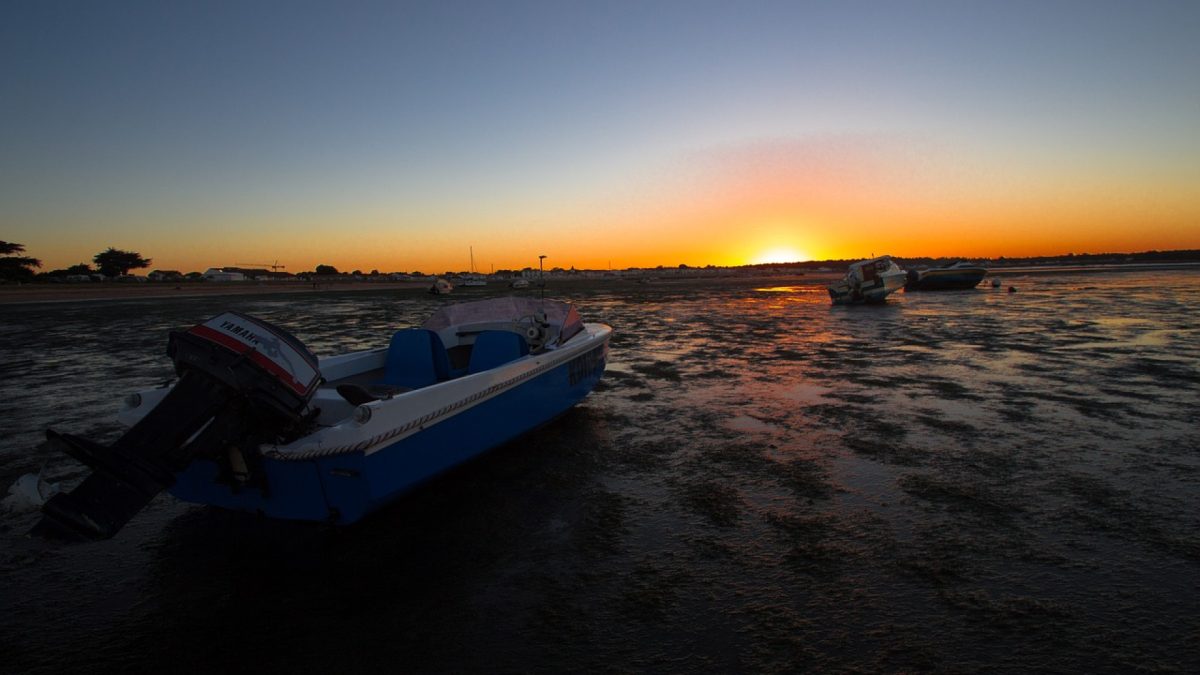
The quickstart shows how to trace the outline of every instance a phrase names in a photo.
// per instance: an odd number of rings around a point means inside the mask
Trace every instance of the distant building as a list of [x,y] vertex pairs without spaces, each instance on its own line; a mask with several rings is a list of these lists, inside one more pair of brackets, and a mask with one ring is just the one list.
[[255,280],[268,280],[271,276],[271,271],[261,268],[246,268],[226,266],[222,268],[223,272],[241,274],[244,279]]
[[147,275],[150,281],[179,281],[183,279],[183,275],[179,271],[173,270],[154,270]]
[[274,281],[294,279],[296,276],[285,271],[273,271],[262,268],[246,268],[226,266],[220,269],[226,272],[235,273],[241,273],[247,279],[262,281],[274,280]]
[[240,271],[231,271],[231,268],[209,268],[203,275],[206,280],[213,281],[242,281],[246,280],[246,276]]

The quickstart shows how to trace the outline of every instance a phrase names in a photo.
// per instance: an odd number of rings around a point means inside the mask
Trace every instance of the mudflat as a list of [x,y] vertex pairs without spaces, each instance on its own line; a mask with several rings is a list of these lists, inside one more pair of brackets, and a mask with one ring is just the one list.
[[[1197,672],[1200,668],[1200,432],[1196,417],[1200,383],[1200,271],[1144,271],[1005,275],[1003,289],[896,293],[882,306],[833,307],[817,279],[583,282],[547,287],[547,295],[574,301],[585,319],[615,328],[606,376],[589,398],[556,421],[429,484],[351,528],[288,523],[158,497],[113,540],[66,548],[26,537],[37,512],[0,509],[0,635],[22,636],[6,643],[5,666],[14,672],[149,671],[226,672],[268,660],[272,670],[458,672],[620,670],[663,672]],[[47,481],[71,487],[84,473],[78,462],[50,451],[43,441],[46,427],[108,442],[123,431],[112,420],[123,395],[173,378],[166,334],[230,309],[286,327],[320,357],[384,345],[393,330],[419,323],[444,303],[511,292],[493,285],[440,297],[412,291],[269,293],[6,306],[0,328],[0,396],[8,405],[0,435],[0,486],[39,469]]]
[[399,282],[357,283],[265,282],[141,282],[107,282],[68,284],[0,284],[0,304],[44,303],[101,300],[123,300],[147,298],[173,298],[236,295],[250,295],[292,293],[311,293],[332,291],[370,291],[410,289],[425,289],[428,282]]

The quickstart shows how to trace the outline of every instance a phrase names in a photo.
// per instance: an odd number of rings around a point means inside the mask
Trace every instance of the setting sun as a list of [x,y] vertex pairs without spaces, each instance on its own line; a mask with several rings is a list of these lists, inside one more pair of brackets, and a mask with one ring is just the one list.
[[785,263],[806,261],[810,259],[809,255],[791,248],[776,247],[762,252],[751,260],[751,264]]

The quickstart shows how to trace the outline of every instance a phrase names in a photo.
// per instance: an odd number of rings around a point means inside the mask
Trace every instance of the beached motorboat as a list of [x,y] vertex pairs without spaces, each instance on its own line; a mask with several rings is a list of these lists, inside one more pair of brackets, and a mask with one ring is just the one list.
[[905,286],[905,291],[918,290],[955,290],[975,288],[987,274],[987,269],[981,266],[961,261],[950,264],[921,270],[908,270]]
[[431,294],[437,295],[444,294],[448,294],[452,292],[454,287],[448,280],[441,278],[436,278],[434,282],[427,291]]
[[44,516],[34,532],[108,539],[164,488],[182,500],[283,518],[351,524],[413,487],[462,462],[524,434],[564,412],[586,397],[604,373],[611,327],[583,321],[573,306],[560,301],[507,297],[445,306],[419,327],[397,331],[385,347],[319,359],[284,329],[232,311],[170,336],[168,351],[180,378],[172,384],[130,395],[117,419],[131,428],[110,446],[48,430],[50,443],[94,469],[72,492],[55,495],[43,507]]
[[827,286],[832,301],[834,305],[884,302],[887,296],[903,286],[906,278],[904,270],[887,255],[850,264],[845,278]]

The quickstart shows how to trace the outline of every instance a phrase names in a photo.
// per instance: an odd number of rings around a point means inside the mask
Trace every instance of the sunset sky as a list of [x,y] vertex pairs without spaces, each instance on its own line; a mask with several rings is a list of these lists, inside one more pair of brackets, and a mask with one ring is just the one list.
[[407,2],[74,2],[9,0],[0,7],[0,239],[20,243],[49,270],[85,261],[108,246],[141,252],[158,268],[184,270],[277,260],[293,272],[329,263],[343,270],[466,270],[472,246],[479,271],[538,265],[590,268],[866,257],[873,254],[999,256],[1200,248],[1200,2],[1017,2],[726,2],[685,1]]

